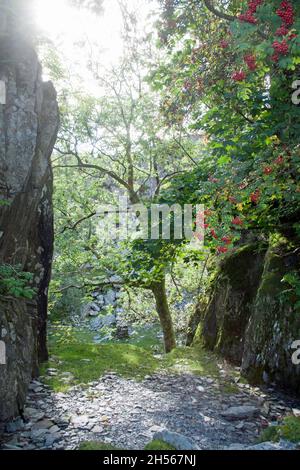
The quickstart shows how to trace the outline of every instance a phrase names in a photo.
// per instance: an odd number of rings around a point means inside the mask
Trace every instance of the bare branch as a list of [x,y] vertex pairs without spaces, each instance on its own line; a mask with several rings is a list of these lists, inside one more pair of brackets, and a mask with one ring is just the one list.
[[193,163],[193,164],[197,165],[197,163],[190,154],[181,143],[180,141],[175,138],[176,139],[174,139],[177,144],[183,151],[186,155]]
[[208,10],[216,16],[227,21],[232,21],[236,20],[236,17],[233,15],[225,14],[227,13],[217,10],[213,4],[213,0],[203,0],[205,5]]
[[182,174],[186,172],[182,171],[177,171],[163,177],[161,181],[159,183],[155,191],[155,196],[158,196],[159,193],[162,185],[166,183],[168,179],[169,179],[179,174]]
[[91,218],[97,214],[96,212],[92,212],[92,213],[80,219],[75,223],[71,226],[66,226],[62,229],[61,234],[65,233],[66,230],[75,230],[79,224],[80,225],[83,222]]

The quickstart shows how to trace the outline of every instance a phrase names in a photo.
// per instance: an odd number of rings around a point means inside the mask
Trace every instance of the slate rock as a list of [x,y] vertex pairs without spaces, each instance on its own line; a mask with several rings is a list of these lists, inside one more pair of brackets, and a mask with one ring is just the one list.
[[32,429],[35,430],[46,429],[46,430],[51,428],[54,424],[51,420],[47,419],[42,419],[44,420],[39,421],[33,425]]
[[221,413],[222,416],[227,420],[232,421],[237,420],[250,419],[258,415],[260,411],[258,407],[245,405],[243,406],[237,406],[231,407]]
[[176,449],[177,450],[200,450],[198,446],[191,440],[185,436],[181,434],[167,430],[163,430],[158,432],[157,432],[153,435],[153,439],[156,440],[160,440],[165,442]]

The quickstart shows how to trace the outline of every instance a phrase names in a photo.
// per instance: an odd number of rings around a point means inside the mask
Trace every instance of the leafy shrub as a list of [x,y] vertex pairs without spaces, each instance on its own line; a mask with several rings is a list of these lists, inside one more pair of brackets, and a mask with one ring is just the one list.
[[287,416],[283,421],[283,423],[277,426],[271,426],[265,429],[262,433],[259,439],[260,442],[272,441],[275,442],[279,441],[282,438],[292,442],[296,443],[300,442],[300,418],[293,416]]
[[13,266],[5,264],[0,264],[0,295],[5,296],[12,296],[17,298],[21,298],[32,299],[37,291],[30,285],[33,278],[33,273],[23,272],[19,266]]
[[300,277],[298,272],[294,271],[288,273],[283,277],[282,282],[283,282],[289,286],[288,288],[281,293],[283,300],[287,301],[288,303],[292,303],[296,311],[300,312]]

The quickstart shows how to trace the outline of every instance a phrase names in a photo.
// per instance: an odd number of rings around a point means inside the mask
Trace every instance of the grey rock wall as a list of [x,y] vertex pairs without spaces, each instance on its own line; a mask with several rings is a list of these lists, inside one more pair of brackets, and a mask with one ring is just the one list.
[[[46,336],[47,302],[48,286],[50,278],[53,246],[52,174],[50,158],[56,138],[59,124],[59,116],[55,90],[51,83],[43,83],[41,76],[41,67],[36,53],[30,41],[26,23],[22,26],[22,9],[25,3],[21,0],[8,1],[0,0],[0,82],[5,91],[5,98],[0,106],[0,263],[22,266],[22,270],[34,273],[34,285],[38,291],[33,303],[16,300],[8,302],[0,298],[0,328],[8,329],[4,325],[11,325],[10,329],[15,331],[16,341],[7,345],[8,364],[13,360],[16,371],[11,365],[0,365],[0,420],[13,416],[23,404],[25,391],[32,374],[36,374],[38,360],[47,359]],[[7,386],[3,386],[5,378]]]

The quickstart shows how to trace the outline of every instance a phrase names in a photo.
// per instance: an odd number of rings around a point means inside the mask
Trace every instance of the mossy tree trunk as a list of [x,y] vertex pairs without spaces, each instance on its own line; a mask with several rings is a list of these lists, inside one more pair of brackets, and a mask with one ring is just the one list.
[[161,281],[152,284],[151,289],[154,295],[156,303],[157,312],[159,316],[164,338],[165,351],[168,353],[172,351],[176,346],[176,342],[174,329],[171,314],[169,307],[166,290],[166,284],[164,276]]

